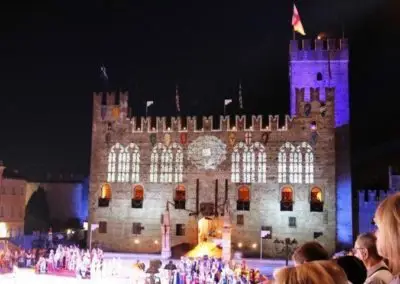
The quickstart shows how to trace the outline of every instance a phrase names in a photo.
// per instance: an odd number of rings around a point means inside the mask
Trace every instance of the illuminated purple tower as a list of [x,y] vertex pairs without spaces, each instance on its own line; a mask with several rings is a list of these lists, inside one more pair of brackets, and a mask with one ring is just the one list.
[[[314,44],[309,40],[303,40],[300,42],[294,39],[290,43],[290,57],[289,70],[291,94],[290,101],[290,109],[292,116],[303,110],[296,110],[295,88],[320,88],[321,100],[325,100],[325,87],[334,87],[336,91],[335,96],[335,115],[336,129],[335,133],[336,147],[336,202],[337,216],[336,214],[337,241],[339,247],[347,247],[352,245],[353,241],[352,195],[351,182],[350,151],[350,139],[349,130],[350,120],[348,72],[349,57],[348,44],[347,38],[338,40],[332,39],[325,40],[315,40]],[[309,93],[306,92],[305,99],[309,100]]]

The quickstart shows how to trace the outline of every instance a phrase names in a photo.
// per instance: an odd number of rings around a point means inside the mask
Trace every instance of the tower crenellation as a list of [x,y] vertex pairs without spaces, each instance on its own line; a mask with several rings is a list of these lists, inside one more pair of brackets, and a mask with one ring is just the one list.
[[290,43],[290,60],[305,60],[309,61],[320,60],[348,60],[348,39],[330,39],[324,40],[316,39],[314,42],[309,39],[304,39],[302,40],[292,40]]

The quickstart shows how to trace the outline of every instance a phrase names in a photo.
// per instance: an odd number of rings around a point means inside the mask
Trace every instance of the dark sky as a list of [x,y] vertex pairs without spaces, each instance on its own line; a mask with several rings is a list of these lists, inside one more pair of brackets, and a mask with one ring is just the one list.
[[[154,100],[155,104],[151,111],[152,115],[175,115],[174,95],[176,82],[180,84],[182,101],[181,106],[184,114],[221,114],[223,98],[236,98],[236,87],[240,79],[243,83],[245,112],[249,113],[278,114],[288,113],[289,99],[288,70],[288,41],[292,38],[291,26],[292,2],[280,0],[244,1],[103,1],[99,0],[64,1],[54,0],[19,3],[12,7],[0,6],[0,158],[9,166],[28,172],[71,172],[87,174],[89,170],[92,92],[102,90],[99,67],[102,63],[107,67],[111,88],[129,90],[131,105],[135,114],[143,116],[145,100]],[[339,37],[343,26],[351,45],[351,88],[353,147],[358,151],[399,137],[400,127],[397,118],[398,77],[400,22],[400,1],[380,0],[304,0],[296,2],[306,31],[313,39],[320,31]],[[230,112],[236,111],[232,104]]]

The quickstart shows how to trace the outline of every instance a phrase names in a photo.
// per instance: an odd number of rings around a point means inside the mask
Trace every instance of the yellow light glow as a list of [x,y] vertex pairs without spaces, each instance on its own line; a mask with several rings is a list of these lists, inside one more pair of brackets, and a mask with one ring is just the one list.
[[253,243],[252,246],[253,249],[257,248],[257,243]]
[[0,238],[6,238],[7,236],[7,230],[8,232],[7,224],[3,222],[1,222],[0,225]]
[[209,241],[205,241],[200,243],[193,249],[186,254],[187,257],[194,257],[192,258],[202,257],[206,255],[210,257],[222,258],[222,250],[214,243]]
[[67,233],[68,235],[72,233],[72,230],[71,229],[67,229]]
[[135,244],[139,244],[140,243],[139,239],[135,239],[134,242]]
[[239,249],[240,248],[244,245],[240,242],[238,244]]
[[154,240],[154,244],[158,245],[157,244],[159,243],[158,240]]

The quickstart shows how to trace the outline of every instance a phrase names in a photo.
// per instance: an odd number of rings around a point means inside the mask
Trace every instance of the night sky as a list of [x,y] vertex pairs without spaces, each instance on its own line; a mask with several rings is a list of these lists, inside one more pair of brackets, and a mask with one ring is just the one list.
[[[227,109],[231,115],[237,111],[237,86],[240,79],[243,86],[245,112],[249,114],[287,114],[289,107],[288,57],[288,43],[292,36],[291,26],[292,2],[282,0],[232,1],[59,1],[36,1],[31,5],[20,3],[14,7],[0,7],[0,158],[8,166],[30,174],[50,172],[89,174],[92,92],[105,89],[99,73],[102,63],[107,67],[110,89],[130,91],[130,105],[135,115],[144,115],[146,100],[155,100],[149,115],[175,115],[175,83],[180,84],[182,113],[194,115],[222,114],[224,98],[232,98],[235,102]],[[305,0],[296,2],[308,37],[313,38],[323,31],[334,37],[340,37],[343,29],[351,44],[351,75],[352,133],[353,153],[362,152],[373,146],[400,138],[400,128],[397,117],[399,48],[400,24],[400,2],[395,0]]]

